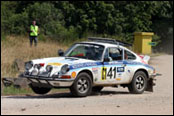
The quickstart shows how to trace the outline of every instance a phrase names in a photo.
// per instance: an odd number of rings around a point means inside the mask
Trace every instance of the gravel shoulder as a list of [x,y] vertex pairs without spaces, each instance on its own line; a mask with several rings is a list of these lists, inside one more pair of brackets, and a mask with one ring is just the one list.
[[55,115],[64,114],[77,114],[81,115],[86,114],[92,115],[97,114],[114,114],[118,115],[135,114],[144,114],[148,115],[155,114],[161,114],[163,115],[168,114],[173,115],[173,55],[162,55],[160,56],[152,57],[150,62],[153,67],[156,68],[156,72],[161,73],[162,76],[157,77],[156,85],[153,93],[149,92],[145,92],[144,94],[139,95],[129,94],[128,89],[126,88],[114,88],[108,87],[104,88],[100,94],[93,94],[90,96],[83,98],[78,98],[72,97],[69,91],[62,93],[50,94],[41,96],[37,95],[29,96],[1,96],[1,115],[10,115],[10,114],[14,115],[37,114],[57,114]]

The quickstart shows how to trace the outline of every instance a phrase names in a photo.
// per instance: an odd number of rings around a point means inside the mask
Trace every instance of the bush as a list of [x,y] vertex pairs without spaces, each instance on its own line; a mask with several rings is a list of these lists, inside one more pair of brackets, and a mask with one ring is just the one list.
[[36,1],[36,3],[28,7],[26,11],[28,12],[29,17],[29,21],[32,22],[34,20],[36,20],[38,26],[40,27],[41,31],[42,32],[46,35],[50,35],[56,33],[57,31],[57,25],[59,25],[59,24],[63,25],[63,21],[62,18],[63,20],[62,12],[61,14],[60,10],[56,9],[53,4],[45,3],[37,3]]
[[161,41],[160,35],[159,37],[157,34],[154,34],[154,36],[152,36],[152,42],[155,42],[157,44],[154,46],[157,46]]

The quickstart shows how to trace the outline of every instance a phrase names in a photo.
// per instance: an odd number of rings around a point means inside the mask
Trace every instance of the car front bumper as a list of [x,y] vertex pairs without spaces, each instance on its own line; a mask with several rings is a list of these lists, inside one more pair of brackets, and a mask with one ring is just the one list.
[[22,75],[22,78],[26,78],[32,83],[33,83],[38,86],[42,86],[57,87],[71,87],[74,81],[74,79],[63,79],[52,77],[46,77],[36,76],[26,75]]

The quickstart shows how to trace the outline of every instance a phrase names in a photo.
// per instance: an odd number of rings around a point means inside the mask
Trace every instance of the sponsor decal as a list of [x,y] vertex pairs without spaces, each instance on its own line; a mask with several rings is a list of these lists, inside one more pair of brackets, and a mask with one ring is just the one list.
[[[118,73],[118,77],[121,77],[122,75],[122,73]],[[117,81],[117,78],[116,79]]]
[[94,73],[98,73],[98,68],[92,68],[92,72]]
[[63,64],[60,63],[48,63],[48,65],[59,66]]
[[124,63],[128,65],[134,66],[138,65],[142,65],[148,68],[153,69],[155,69],[153,67],[147,64],[141,63],[142,62],[129,61],[125,61]]
[[75,78],[76,76],[76,72],[72,72],[71,75],[71,77]]
[[117,67],[117,72],[124,72],[124,67]]
[[86,63],[82,63],[71,65],[70,68],[71,69],[81,68],[86,67],[95,66],[102,65],[102,63],[100,62],[95,63],[97,62],[88,62]]
[[121,65],[122,63],[122,61],[117,61],[113,62],[104,62],[104,65]]
[[106,67],[102,67],[102,72],[101,70],[102,75],[101,80],[106,80],[106,75],[108,74],[106,74],[107,72],[107,68]]

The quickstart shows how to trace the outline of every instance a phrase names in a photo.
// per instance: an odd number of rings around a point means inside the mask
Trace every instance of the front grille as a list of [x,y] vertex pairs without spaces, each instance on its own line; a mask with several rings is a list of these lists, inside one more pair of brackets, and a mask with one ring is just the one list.
[[31,75],[35,75],[34,76],[38,75],[38,71],[37,70],[33,70],[31,73]]
[[50,73],[48,72],[40,72],[36,70],[31,71],[33,72],[27,72],[29,71],[24,72],[24,75],[34,77],[47,77],[45,78],[50,77]]
[[39,76],[44,77],[49,77],[49,72],[40,72]]

